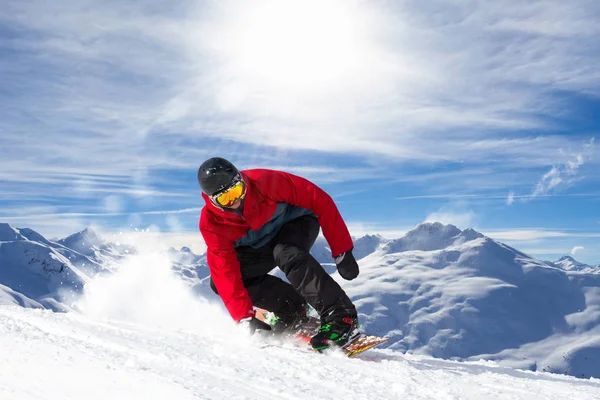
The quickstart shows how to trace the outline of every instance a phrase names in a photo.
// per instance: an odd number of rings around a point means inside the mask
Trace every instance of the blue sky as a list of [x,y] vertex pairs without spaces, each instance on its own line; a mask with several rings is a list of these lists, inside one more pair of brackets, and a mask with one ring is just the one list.
[[600,126],[600,6],[592,1],[472,1],[394,2],[258,0],[254,2],[150,1],[81,1],[56,4],[39,1],[7,0],[0,11],[0,221],[35,229],[48,236],[63,236],[90,225],[106,233],[150,228],[168,233],[179,243],[193,245],[202,239],[196,232],[198,211],[202,205],[195,170],[204,159],[217,155],[230,159],[241,168],[263,167],[287,170],[314,180],[335,198],[354,235],[378,232],[391,238],[428,219],[474,228],[546,260],[573,252],[578,260],[600,264],[600,180],[596,139]]

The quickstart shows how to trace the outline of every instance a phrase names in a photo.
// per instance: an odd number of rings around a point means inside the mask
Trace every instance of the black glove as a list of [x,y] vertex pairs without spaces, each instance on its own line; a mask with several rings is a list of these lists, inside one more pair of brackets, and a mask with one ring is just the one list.
[[342,277],[347,280],[351,280],[357,277],[359,273],[359,267],[353,255],[351,250],[341,254],[335,258],[335,262],[339,273]]
[[241,325],[245,326],[251,334],[253,334],[258,330],[264,330],[269,331],[271,330],[271,326],[264,322],[254,317],[248,317],[239,321],[238,324]]

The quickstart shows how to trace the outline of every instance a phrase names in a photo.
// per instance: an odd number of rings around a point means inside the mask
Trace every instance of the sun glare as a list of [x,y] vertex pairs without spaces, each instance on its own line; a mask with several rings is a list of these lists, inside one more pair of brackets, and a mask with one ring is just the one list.
[[252,81],[290,91],[314,91],[324,84],[335,84],[346,79],[361,67],[363,48],[365,23],[361,19],[361,15],[352,2],[307,0],[303,1],[264,0],[237,10],[235,22],[228,25],[227,38],[221,51],[225,50],[235,74]]

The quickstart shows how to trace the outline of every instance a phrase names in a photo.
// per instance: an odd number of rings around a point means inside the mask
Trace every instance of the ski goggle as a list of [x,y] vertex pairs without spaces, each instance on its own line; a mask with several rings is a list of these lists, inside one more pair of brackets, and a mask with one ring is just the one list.
[[215,195],[211,196],[212,201],[219,205],[224,207],[228,207],[232,206],[234,202],[238,199],[243,199],[245,196],[245,186],[244,182],[240,180],[229,188]]

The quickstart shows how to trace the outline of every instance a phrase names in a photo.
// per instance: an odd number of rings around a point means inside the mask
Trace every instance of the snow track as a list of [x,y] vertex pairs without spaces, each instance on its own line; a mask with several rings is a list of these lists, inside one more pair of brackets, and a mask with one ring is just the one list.
[[179,400],[194,399],[438,399],[600,399],[600,381],[595,379],[586,380],[553,374],[512,370],[489,362],[465,363],[406,355],[389,350],[373,350],[356,359],[347,359],[340,354],[322,355],[312,354],[288,345],[281,346],[244,336],[232,329],[220,325],[217,329],[179,330],[154,328],[122,322],[102,321],[75,314],[62,314],[2,305],[0,314],[0,399],[175,399]]

